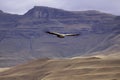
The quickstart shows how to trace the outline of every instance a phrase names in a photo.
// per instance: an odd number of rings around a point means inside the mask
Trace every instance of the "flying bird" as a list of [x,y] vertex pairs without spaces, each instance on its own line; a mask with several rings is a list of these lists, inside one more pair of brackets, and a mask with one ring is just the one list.
[[53,32],[47,31],[45,32],[53,35],[55,35],[59,38],[65,38],[65,36],[79,36],[81,34],[62,34],[57,32]]

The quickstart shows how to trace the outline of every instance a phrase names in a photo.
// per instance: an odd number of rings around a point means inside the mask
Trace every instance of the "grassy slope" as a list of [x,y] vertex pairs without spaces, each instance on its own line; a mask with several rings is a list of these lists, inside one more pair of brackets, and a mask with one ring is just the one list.
[[10,69],[11,68],[0,68],[0,72],[2,72]]
[[53,60],[47,59],[42,59],[36,60],[26,64],[17,66],[7,71],[0,73],[0,80],[120,80],[120,60],[119,58],[115,58],[109,57],[111,58],[101,57],[91,57],[87,58],[80,58],[62,59],[63,60],[57,59],[51,59]]

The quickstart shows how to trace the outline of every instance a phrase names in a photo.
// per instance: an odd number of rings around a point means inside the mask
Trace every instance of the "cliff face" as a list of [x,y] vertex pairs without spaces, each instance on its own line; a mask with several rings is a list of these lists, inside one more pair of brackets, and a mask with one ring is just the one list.
[[[9,66],[26,61],[33,58],[47,57],[54,58],[56,57],[59,58],[69,57],[82,55],[86,54],[90,54],[94,52],[103,51],[111,47],[115,44],[120,45],[119,42],[113,42],[119,39],[119,38],[115,36],[119,36],[120,29],[119,26],[119,16],[117,16],[92,10],[88,11],[67,11],[59,9],[52,8],[39,6],[36,6],[23,15],[16,15],[5,13],[1,11],[0,12],[0,57],[2,61],[0,61],[1,62],[0,66]],[[80,36],[76,37],[66,37],[62,39],[60,39],[55,36],[45,33],[45,31],[49,31],[47,30],[51,31],[63,33],[80,33]],[[3,63],[5,59],[6,63]]]
[[74,19],[75,15],[77,18],[76,14],[75,14],[71,12],[58,9],[46,7],[35,6],[34,8],[28,11],[25,15],[26,16],[30,18],[30,17],[35,18],[40,18],[38,19],[47,18],[51,19],[64,18],[72,18],[73,17]]

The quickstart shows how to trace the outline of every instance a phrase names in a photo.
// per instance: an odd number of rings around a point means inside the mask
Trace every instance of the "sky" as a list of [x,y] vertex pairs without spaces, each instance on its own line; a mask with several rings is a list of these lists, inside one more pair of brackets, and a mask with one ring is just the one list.
[[23,14],[27,12],[27,11],[35,6],[45,6],[57,8],[64,9],[64,10],[77,11],[93,10],[97,10],[103,12],[110,13],[116,15],[120,15],[120,0],[0,0],[0,10],[1,10],[8,13],[19,14]]

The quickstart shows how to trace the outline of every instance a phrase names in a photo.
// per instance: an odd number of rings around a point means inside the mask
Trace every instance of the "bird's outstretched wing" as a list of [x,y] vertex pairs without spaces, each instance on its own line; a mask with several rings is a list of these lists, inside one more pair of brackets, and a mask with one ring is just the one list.
[[45,32],[51,34],[56,35],[62,35],[60,33],[54,32],[47,31]]
[[79,36],[81,34],[62,34],[60,33],[47,31],[46,33],[53,34],[53,35],[57,35],[57,37],[62,38],[64,38],[66,36]]
[[64,34],[67,36],[79,36],[81,34]]

